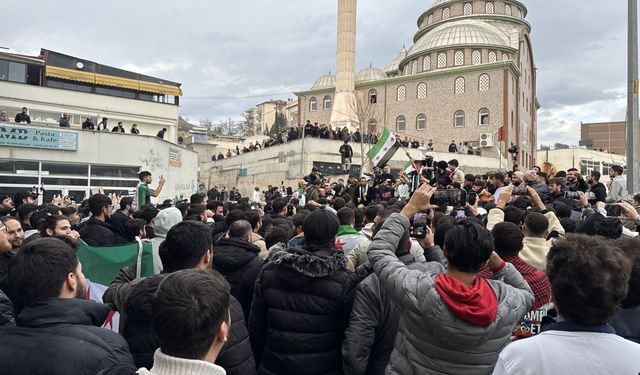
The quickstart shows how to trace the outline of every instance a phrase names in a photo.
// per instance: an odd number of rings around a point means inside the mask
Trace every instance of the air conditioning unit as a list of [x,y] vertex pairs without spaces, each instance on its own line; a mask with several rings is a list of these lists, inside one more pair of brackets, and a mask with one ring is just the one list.
[[479,146],[482,148],[493,147],[494,145],[493,133],[483,133],[480,135]]

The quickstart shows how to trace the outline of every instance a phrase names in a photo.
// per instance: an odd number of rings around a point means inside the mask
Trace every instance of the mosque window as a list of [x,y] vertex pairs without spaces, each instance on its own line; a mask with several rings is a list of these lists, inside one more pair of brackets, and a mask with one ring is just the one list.
[[496,52],[492,51],[490,52],[489,53],[489,58],[488,56],[489,63],[493,63],[497,62],[497,57]]
[[463,77],[459,77],[455,79],[455,85],[454,90],[455,94],[463,94],[465,91],[465,80]]
[[406,86],[402,85],[398,87],[397,92],[397,101],[405,101],[406,99]]
[[429,57],[428,55],[424,57],[423,62],[423,71],[429,71],[431,68],[431,62],[430,55]]
[[505,14],[508,16],[512,16],[512,10],[511,6],[507,4],[506,6],[505,4]]
[[431,25],[433,22],[433,14],[429,14],[428,18],[427,19],[427,25]]
[[442,12],[442,20],[444,20],[449,19],[450,15],[450,9],[448,8],[444,8]]
[[481,74],[479,78],[479,91],[484,92],[489,91],[490,87],[490,78],[488,74]]
[[418,62],[419,61],[415,60],[412,62],[411,69],[411,74],[415,74],[418,73]]
[[424,114],[419,114],[416,119],[416,129],[419,130],[425,130],[426,128],[426,115]]
[[377,102],[377,92],[375,89],[371,89],[368,94],[369,99],[369,103],[372,104],[376,104]]
[[488,109],[486,108],[482,108],[479,112],[479,125],[482,126],[486,126],[490,124],[490,113]]
[[317,98],[313,97],[309,100],[309,110],[310,112],[314,112],[317,111]]
[[473,14],[473,7],[471,3],[466,3],[464,4],[463,13],[465,15],[469,15]]
[[459,66],[464,65],[464,52],[462,51],[456,51],[454,57],[454,62],[456,66]]
[[486,13],[489,14],[494,14],[494,4],[491,2],[487,2],[486,5]]
[[446,67],[447,63],[447,58],[445,53],[440,53],[438,56],[438,68],[442,68]]
[[417,98],[420,99],[425,99],[427,96],[427,84],[424,82],[422,82],[418,84],[417,89]]
[[476,50],[472,52],[472,63],[473,65],[477,65],[481,64],[482,61],[481,56],[481,52]]
[[371,134],[375,134],[377,131],[377,120],[373,118],[371,118],[368,122],[368,132]]
[[406,121],[405,117],[401,115],[402,116],[397,117],[396,122],[396,130],[399,132],[405,131],[406,129]]
[[504,61],[508,61],[509,59],[509,58],[508,54],[504,53],[502,55],[502,60]]
[[460,111],[456,111],[454,115],[454,127],[459,128],[461,128],[465,126],[465,114],[463,111],[459,110]]
[[332,107],[332,100],[331,96],[328,95],[324,97],[323,102],[323,109],[326,110],[330,110]]

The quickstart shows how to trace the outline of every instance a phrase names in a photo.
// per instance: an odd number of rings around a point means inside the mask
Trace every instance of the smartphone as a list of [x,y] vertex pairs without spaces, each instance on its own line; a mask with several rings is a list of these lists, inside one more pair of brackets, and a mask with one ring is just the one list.
[[621,214],[621,207],[617,204],[606,204],[605,207],[606,212],[608,217],[619,217]]
[[457,210],[456,214],[456,218],[461,219],[461,218],[465,218],[466,217],[466,213],[465,210]]
[[470,192],[468,195],[468,204],[472,206],[476,204],[477,198],[477,193],[475,192]]
[[522,196],[527,195],[528,191],[527,192],[527,187],[514,186],[512,189],[512,195],[515,196]]
[[570,191],[566,191],[564,195],[565,199],[571,199],[576,200],[580,198],[579,194],[578,192]]

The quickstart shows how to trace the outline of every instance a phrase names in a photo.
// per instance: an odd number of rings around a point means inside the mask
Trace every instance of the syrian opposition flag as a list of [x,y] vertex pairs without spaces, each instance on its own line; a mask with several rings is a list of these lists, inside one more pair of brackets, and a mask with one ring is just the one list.
[[418,172],[418,168],[414,161],[408,161],[404,166],[404,171],[405,175],[409,175],[414,172]]
[[[135,262],[137,264],[136,273],[136,277],[145,277],[153,275],[153,253],[151,243],[136,238],[137,242],[119,245],[100,247],[93,247],[80,240],[77,252],[78,259],[82,265],[83,272],[87,280],[88,288],[88,299],[103,303],[102,297],[108,287],[121,270]],[[119,319],[119,314],[113,310],[109,315],[104,323],[104,327],[112,330],[118,333]]]
[[399,149],[400,145],[395,135],[386,127],[385,127],[381,136],[377,144],[367,153],[367,157],[371,160],[374,166],[381,166],[387,164],[396,152]]

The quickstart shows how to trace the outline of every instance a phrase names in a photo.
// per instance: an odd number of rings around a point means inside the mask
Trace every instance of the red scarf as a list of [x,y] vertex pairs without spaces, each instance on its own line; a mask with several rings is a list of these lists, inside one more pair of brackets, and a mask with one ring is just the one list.
[[445,273],[442,273],[436,277],[436,289],[445,303],[453,314],[457,317],[471,325],[485,327],[492,323],[495,319],[497,314],[497,299],[495,293],[487,281],[481,278],[477,277],[470,288],[457,279]]

